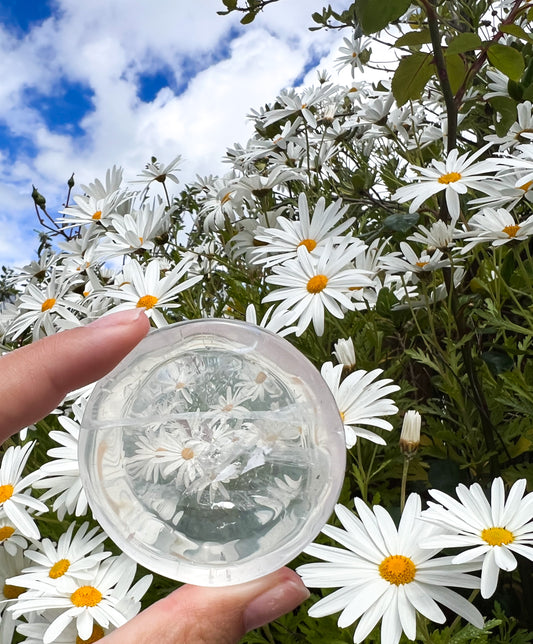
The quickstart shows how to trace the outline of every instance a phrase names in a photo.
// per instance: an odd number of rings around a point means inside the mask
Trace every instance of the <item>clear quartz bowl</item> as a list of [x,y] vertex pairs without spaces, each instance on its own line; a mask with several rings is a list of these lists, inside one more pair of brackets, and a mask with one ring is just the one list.
[[209,586],[222,586],[245,582],[269,573],[291,561],[315,538],[331,514],[344,480],[346,452],[343,426],[335,400],[317,369],[290,342],[257,326],[222,318],[179,323],[153,331],[109,374],[97,383],[85,410],[79,444],[80,475],[93,513],[112,540],[129,556],[152,571],[183,582]]

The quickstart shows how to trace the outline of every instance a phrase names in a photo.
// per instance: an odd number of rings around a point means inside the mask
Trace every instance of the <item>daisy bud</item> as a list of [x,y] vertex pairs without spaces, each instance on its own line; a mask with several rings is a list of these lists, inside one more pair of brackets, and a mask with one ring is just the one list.
[[421,420],[421,416],[419,412],[412,410],[408,410],[405,414],[403,422],[399,444],[401,452],[408,458],[414,456],[419,446],[420,440]]
[[346,369],[351,370],[356,366],[356,360],[355,351],[352,338],[340,339],[335,343],[333,354],[336,358],[339,364],[343,364]]
[[44,211],[46,207],[46,200],[44,196],[40,194],[36,187],[32,186],[33,190],[31,195],[34,202],[36,206],[40,207]]

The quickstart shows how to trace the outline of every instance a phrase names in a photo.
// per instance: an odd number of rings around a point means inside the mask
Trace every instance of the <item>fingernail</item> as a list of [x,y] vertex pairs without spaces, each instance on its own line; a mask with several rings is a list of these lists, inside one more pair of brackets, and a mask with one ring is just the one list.
[[291,611],[304,601],[310,596],[309,590],[305,587],[301,581],[291,579],[270,589],[252,600],[247,606],[244,612],[243,617],[244,625],[247,632],[255,629]]
[[121,325],[131,324],[138,320],[140,317],[145,316],[145,308],[135,308],[106,315],[87,325],[92,328],[103,328]]

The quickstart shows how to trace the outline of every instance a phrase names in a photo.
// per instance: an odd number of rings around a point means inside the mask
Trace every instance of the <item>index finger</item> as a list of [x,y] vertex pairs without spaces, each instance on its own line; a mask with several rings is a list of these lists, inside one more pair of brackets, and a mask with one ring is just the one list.
[[0,398],[3,402],[0,418],[0,443],[13,433],[45,416],[61,402],[67,393],[99,379],[112,369],[147,334],[150,324],[143,309],[134,309],[105,316],[86,326],[64,331],[13,351],[0,358]]

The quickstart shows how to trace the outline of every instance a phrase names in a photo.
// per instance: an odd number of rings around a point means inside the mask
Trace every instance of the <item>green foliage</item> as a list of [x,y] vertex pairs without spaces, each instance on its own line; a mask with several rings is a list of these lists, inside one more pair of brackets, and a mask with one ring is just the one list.
[[487,55],[490,63],[513,81],[519,81],[525,69],[525,63],[522,55],[518,50],[513,47],[505,45],[499,43],[495,43],[488,48]]
[[385,28],[392,22],[400,18],[410,6],[412,0],[389,0],[386,2],[381,2],[377,3],[372,0],[357,0],[355,7],[357,18],[364,34],[369,35],[379,31]]

